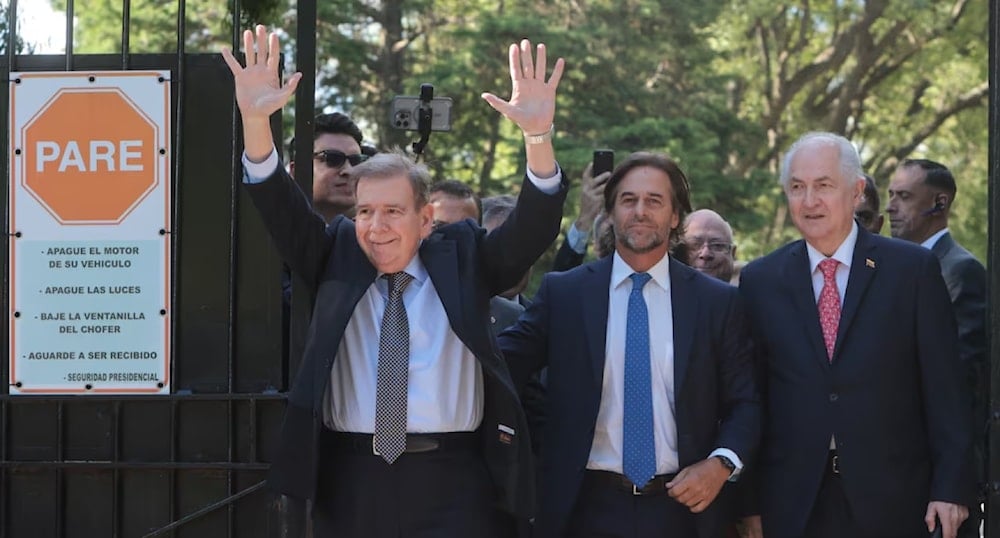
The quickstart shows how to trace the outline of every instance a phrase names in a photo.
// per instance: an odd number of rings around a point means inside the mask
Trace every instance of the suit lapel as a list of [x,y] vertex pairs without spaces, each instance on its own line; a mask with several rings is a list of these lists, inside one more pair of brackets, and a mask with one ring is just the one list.
[[[419,255],[438,294],[448,318],[450,324],[457,335],[461,338],[465,335],[459,285],[459,275],[455,241],[438,238],[424,240],[419,249]],[[465,346],[472,348],[467,341]]]
[[[593,264],[587,266],[588,270],[584,275],[584,282],[581,283],[579,296],[583,307],[584,327],[588,345],[589,356],[594,379],[599,388],[602,384],[605,359],[607,324],[609,313],[609,299],[610,281],[613,256],[608,256]],[[583,290],[593,290],[585,294]]]
[[[686,376],[695,329],[695,321],[698,317],[698,309],[699,303],[691,281],[695,275],[694,271],[678,262],[671,257],[669,261],[670,273],[670,305],[672,309],[673,336],[674,384],[674,391],[676,395],[680,394]],[[681,308],[673,308],[680,304]]]
[[791,290],[791,296],[804,326],[807,338],[813,345],[813,355],[817,358],[824,369],[829,369],[829,363],[823,338],[812,282],[809,259],[804,241],[799,241],[797,245],[791,249],[785,268],[784,278]]
[[834,360],[837,360],[845,335],[858,311],[860,305],[869,284],[875,273],[877,264],[876,250],[869,233],[859,228],[857,243],[853,254],[847,288],[845,292],[845,299],[838,327],[837,339],[834,350]]

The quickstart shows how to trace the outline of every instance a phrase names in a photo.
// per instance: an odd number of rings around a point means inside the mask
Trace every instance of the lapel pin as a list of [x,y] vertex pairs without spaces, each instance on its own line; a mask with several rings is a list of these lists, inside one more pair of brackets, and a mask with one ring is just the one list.
[[514,429],[502,424],[498,424],[499,436],[499,442],[507,445],[511,445],[513,441],[513,437],[515,433]]
[[870,268],[874,269],[876,265],[875,266],[875,262],[872,259],[868,258],[867,257],[865,261],[867,267]]

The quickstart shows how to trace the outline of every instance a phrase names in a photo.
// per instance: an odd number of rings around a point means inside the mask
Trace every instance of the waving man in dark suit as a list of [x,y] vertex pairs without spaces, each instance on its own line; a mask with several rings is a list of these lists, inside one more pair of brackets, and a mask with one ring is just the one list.
[[487,102],[517,124],[525,134],[528,176],[522,187],[518,207],[505,224],[489,235],[470,222],[457,223],[432,232],[432,209],[427,202],[428,171],[400,154],[380,154],[354,168],[356,220],[338,217],[326,225],[278,163],[267,118],[284,106],[301,76],[296,73],[282,86],[277,72],[279,47],[277,36],[261,27],[245,33],[246,69],[226,50],[223,55],[234,75],[244,128],[246,187],[284,259],[315,292],[316,301],[301,368],[289,394],[287,410],[269,482],[281,493],[313,500],[313,520],[316,537],[372,537],[507,536],[511,527],[494,508],[527,517],[533,503],[530,440],[517,394],[490,332],[489,298],[514,284],[558,234],[565,189],[550,143],[556,93],[564,62],[558,60],[547,82],[544,45],[537,46],[537,64],[527,40],[509,48],[513,93],[509,102],[485,93]]

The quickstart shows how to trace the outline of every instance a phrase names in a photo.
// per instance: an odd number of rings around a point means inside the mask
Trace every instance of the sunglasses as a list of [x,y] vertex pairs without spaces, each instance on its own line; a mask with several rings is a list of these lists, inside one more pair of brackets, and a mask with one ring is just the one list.
[[350,162],[351,166],[356,166],[367,160],[369,156],[362,154],[358,154],[348,155],[341,151],[332,149],[315,152],[313,158],[324,162],[329,168],[341,168],[346,162]]

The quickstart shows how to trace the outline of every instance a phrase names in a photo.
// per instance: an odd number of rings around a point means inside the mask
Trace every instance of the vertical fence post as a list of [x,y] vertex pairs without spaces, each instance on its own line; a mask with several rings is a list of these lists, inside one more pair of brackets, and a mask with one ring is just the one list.
[[989,170],[988,191],[988,290],[987,313],[988,319],[987,350],[990,393],[990,423],[987,450],[988,472],[988,489],[985,508],[985,537],[990,538],[1000,538],[1000,438],[1000,340],[1000,309],[994,307],[1000,303],[1000,274],[997,270],[1000,265],[1000,191],[997,184],[1000,179],[1000,136],[996,133],[1000,125],[1000,48],[1000,0],[989,0],[989,139],[988,166]]

